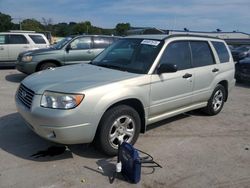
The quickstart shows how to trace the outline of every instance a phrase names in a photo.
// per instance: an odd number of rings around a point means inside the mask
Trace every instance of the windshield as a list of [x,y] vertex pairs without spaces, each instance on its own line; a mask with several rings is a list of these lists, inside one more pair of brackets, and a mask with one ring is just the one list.
[[114,43],[93,60],[92,63],[94,65],[125,71],[134,73],[145,74],[148,72],[160,50],[163,44],[163,41],[158,40],[134,39],[130,39],[122,39]]
[[51,46],[53,47],[51,48],[60,49],[72,39],[72,37],[67,37],[61,40],[57,43]]

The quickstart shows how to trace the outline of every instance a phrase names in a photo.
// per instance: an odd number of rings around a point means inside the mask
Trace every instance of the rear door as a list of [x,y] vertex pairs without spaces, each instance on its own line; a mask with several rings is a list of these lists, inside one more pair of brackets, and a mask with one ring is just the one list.
[[216,63],[214,55],[211,49],[210,44],[206,41],[191,41],[190,44],[192,55],[192,61],[194,69],[194,79],[193,98],[194,102],[202,102],[207,101],[210,97],[213,90],[213,83],[215,78],[219,72],[219,65],[217,64]]
[[79,37],[75,39],[70,43],[68,47],[65,48],[64,56],[65,62],[65,64],[85,63],[87,63],[91,61],[95,56],[92,49],[92,41],[91,37],[87,36],[85,38],[85,36],[83,37]]
[[19,54],[20,53],[24,51],[27,51],[29,48],[29,43],[25,36],[20,34],[12,34],[8,35],[9,54],[9,60],[12,61],[16,61]]
[[9,61],[9,51],[7,42],[6,37],[6,35],[5,34],[1,34],[0,37],[0,61]]

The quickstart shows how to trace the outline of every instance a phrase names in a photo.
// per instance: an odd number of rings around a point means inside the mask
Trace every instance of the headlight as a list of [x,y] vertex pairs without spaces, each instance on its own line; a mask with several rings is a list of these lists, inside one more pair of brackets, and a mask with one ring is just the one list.
[[32,56],[28,55],[27,56],[23,56],[22,59],[23,62],[28,62],[32,61]]
[[62,109],[70,109],[74,108],[80,104],[84,97],[84,95],[78,94],[73,94],[59,93],[47,91],[45,91],[42,96],[41,103],[40,105],[43,107],[47,108]]

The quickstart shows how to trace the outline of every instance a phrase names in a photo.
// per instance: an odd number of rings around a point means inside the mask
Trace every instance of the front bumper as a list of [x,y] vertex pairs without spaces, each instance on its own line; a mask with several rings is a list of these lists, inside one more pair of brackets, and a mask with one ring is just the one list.
[[23,105],[23,103],[15,96],[16,106],[18,111],[24,119],[29,127],[36,133],[42,137],[48,140],[59,143],[64,144],[70,144],[89,143],[93,141],[97,127],[97,123],[95,121],[91,121],[91,116],[87,113],[83,114],[85,113],[79,108],[68,110],[64,110],[52,109],[40,107],[40,101],[41,95],[35,95],[33,99],[32,105],[30,109]]
[[26,74],[31,74],[35,72],[36,72],[36,68],[38,63],[36,62],[27,62],[17,61],[16,64],[16,68],[17,70]]

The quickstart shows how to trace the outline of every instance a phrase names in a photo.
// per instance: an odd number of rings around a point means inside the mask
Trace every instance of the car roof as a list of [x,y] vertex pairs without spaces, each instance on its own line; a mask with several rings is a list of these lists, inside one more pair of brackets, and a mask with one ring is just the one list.
[[0,34],[10,34],[14,35],[18,34],[21,35],[25,34],[34,35],[45,35],[42,33],[28,32],[0,32]]
[[80,37],[104,37],[117,38],[122,38],[120,36],[116,36],[106,35],[89,35],[83,34],[85,35],[70,35],[69,37],[75,38]]
[[146,39],[163,40],[170,38],[179,37],[193,37],[197,38],[212,39],[223,40],[216,37],[206,36],[202,35],[198,35],[184,34],[173,34],[169,35],[165,34],[151,34],[149,35],[133,35],[125,37],[127,38],[133,38]]

